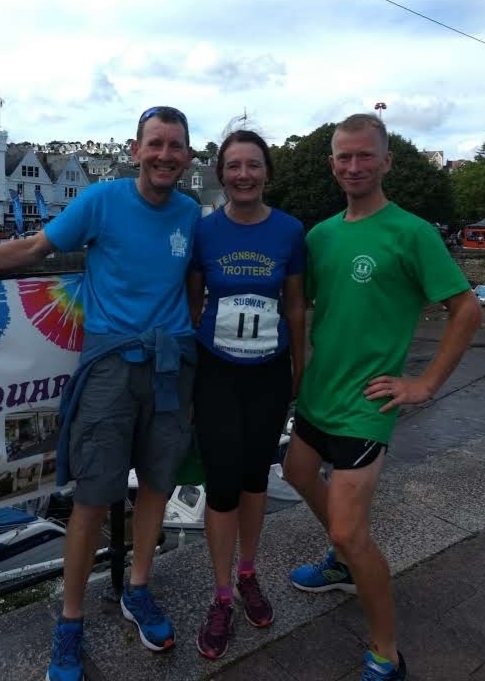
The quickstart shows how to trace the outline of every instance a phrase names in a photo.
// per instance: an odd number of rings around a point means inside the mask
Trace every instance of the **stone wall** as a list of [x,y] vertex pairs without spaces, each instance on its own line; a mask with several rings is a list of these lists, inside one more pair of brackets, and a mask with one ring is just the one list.
[[485,250],[478,253],[463,252],[453,253],[453,257],[460,267],[472,285],[475,285],[479,283],[485,283]]

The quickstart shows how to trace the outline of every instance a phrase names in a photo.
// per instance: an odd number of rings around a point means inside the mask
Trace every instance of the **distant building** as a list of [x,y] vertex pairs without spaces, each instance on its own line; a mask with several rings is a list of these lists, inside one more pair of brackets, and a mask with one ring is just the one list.
[[96,178],[100,182],[107,181],[111,181],[122,178],[137,178],[139,174],[139,169],[130,164],[115,162],[111,166],[107,172],[103,176]]
[[40,227],[40,217],[37,195],[41,195],[46,207],[48,218],[54,217],[58,214],[90,184],[76,154],[48,154],[44,152],[37,152],[33,146],[7,145],[7,132],[0,130],[0,229],[5,233],[14,232],[15,224],[12,196],[18,197],[21,205],[24,231]]
[[[120,178],[138,177],[139,170],[128,153],[120,149],[112,140],[110,144],[114,153],[110,155],[100,152],[100,144],[88,143],[80,149],[78,143],[67,145],[63,143],[53,146],[7,144],[8,133],[0,129],[0,238],[4,238],[15,231],[14,206],[11,193],[17,197],[21,205],[24,231],[41,228],[41,217],[37,200],[40,193],[46,208],[48,219],[55,217],[90,184],[113,181]],[[202,215],[208,214],[226,202],[226,196],[219,182],[213,165],[206,165],[197,159],[183,175],[177,184],[177,188],[195,199],[201,206]]]
[[116,159],[117,163],[122,164],[133,165],[133,160],[131,156],[131,154],[126,151],[122,150],[118,155],[117,153]]
[[430,164],[434,165],[440,170],[444,168],[444,151],[435,151],[437,150],[431,151],[423,150],[421,153],[426,156]]
[[192,163],[190,168],[183,174],[177,185],[179,189],[193,196],[201,204],[203,217],[226,203],[227,199],[223,188],[220,184],[216,173],[216,169],[214,165],[203,165],[198,158]]
[[87,160],[83,164],[86,169],[88,175],[102,176],[108,173],[114,161],[114,160],[111,156],[90,155]]
[[464,159],[459,159],[457,160],[447,160],[445,167],[445,169],[451,172],[467,164],[470,161],[468,161]]

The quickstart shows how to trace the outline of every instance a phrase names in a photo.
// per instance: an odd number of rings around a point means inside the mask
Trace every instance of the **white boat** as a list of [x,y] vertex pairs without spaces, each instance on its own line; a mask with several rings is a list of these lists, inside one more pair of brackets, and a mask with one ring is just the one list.
[[[167,503],[163,524],[163,529],[167,531],[184,529],[186,531],[200,531],[204,529],[204,516],[206,493],[203,485],[177,485]],[[138,482],[135,470],[130,470],[128,485],[130,498],[134,497],[138,488]]]
[[28,576],[55,567],[58,561],[62,561],[64,550],[66,527],[57,520],[45,519],[11,507],[0,509],[0,583]]
[[[40,497],[17,507],[0,507],[0,587],[5,584],[21,582],[27,578],[62,569],[64,562],[65,544],[67,524],[72,506],[72,490],[66,489],[44,498]],[[109,538],[102,534],[96,556],[97,562],[107,560],[109,556]],[[45,513],[46,517],[41,516]]]
[[[28,511],[12,507],[0,508],[0,585],[51,570],[63,567],[63,561],[66,527],[60,520],[52,518],[44,518]],[[206,500],[204,485],[178,485],[174,490],[167,504],[163,524],[163,529],[172,548],[202,538],[204,529],[204,516]],[[301,496],[283,479],[282,464],[289,443],[292,424],[290,421],[286,432],[282,434],[270,469],[268,485],[268,497],[279,502],[296,502],[301,500]],[[135,471],[131,469],[128,481],[130,499],[135,497],[138,486],[138,482]],[[103,547],[96,552],[100,555],[107,553],[107,548]],[[69,499],[69,490],[60,497]]]
[[[179,534],[181,530],[187,536],[193,533],[200,535],[204,529],[204,515],[206,499],[206,493],[203,485],[183,485],[176,487],[167,503],[163,524],[163,530],[168,534]],[[283,475],[282,463],[290,440],[290,435],[293,423],[290,418],[284,433],[280,436],[279,444],[270,469],[268,483],[268,497],[277,501],[296,502],[301,500],[300,495],[284,480]],[[130,497],[135,498],[138,482],[135,470],[130,471],[128,484]],[[185,539],[179,543],[184,543]]]
[[203,485],[185,485],[176,487],[167,504],[163,525],[164,539],[163,549],[180,548],[187,543],[202,541],[204,534],[204,518],[206,498],[206,493]]

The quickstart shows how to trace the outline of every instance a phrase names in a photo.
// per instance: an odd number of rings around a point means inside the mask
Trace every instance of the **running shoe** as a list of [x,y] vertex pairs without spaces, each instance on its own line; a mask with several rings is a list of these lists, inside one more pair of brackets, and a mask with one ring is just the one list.
[[233,620],[234,608],[231,600],[215,598],[209,608],[207,617],[199,632],[197,639],[197,647],[200,654],[209,659],[214,660],[218,659],[225,655],[228,649],[228,641],[234,630]]
[[402,654],[398,652],[399,664],[397,669],[392,662],[388,662],[378,663],[370,651],[367,651],[364,658],[365,666],[360,681],[403,681],[406,677],[406,665]]
[[175,636],[172,624],[161,607],[157,604],[146,586],[135,586],[130,588],[125,587],[121,600],[121,607],[123,615],[126,619],[135,623],[138,628],[140,638],[143,644],[152,651],[166,651],[175,644]]
[[236,596],[242,603],[247,621],[255,627],[262,628],[270,625],[274,619],[274,613],[271,604],[267,598],[263,595],[255,573],[246,574],[239,574],[234,591]]
[[316,563],[301,566],[291,571],[290,575],[290,579],[293,585],[300,590],[312,592],[325,592],[336,589],[349,593],[356,594],[356,588],[348,567],[343,563],[336,560],[335,550],[330,549],[322,561]]
[[54,633],[52,657],[46,676],[46,681],[83,681],[84,677],[83,672],[82,646],[83,630],[83,619],[66,621],[61,618],[58,621]]

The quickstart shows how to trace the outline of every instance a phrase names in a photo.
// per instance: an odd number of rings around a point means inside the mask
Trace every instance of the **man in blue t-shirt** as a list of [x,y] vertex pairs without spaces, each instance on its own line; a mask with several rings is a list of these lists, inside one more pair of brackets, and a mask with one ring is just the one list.
[[[79,368],[68,386],[61,407],[62,424],[58,450],[59,483],[75,478],[74,505],[67,532],[63,613],[56,626],[52,658],[46,681],[82,681],[83,595],[98,543],[100,529],[109,505],[125,498],[130,466],[135,465],[139,486],[134,516],[134,552],[129,585],[124,589],[121,604],[123,616],[137,625],[143,645],[156,652],[170,648],[174,642],[173,626],[147,590],[148,574],[159,535],[167,498],[174,484],[174,475],[187,449],[190,434],[189,417],[195,359],[195,348],[185,289],[186,270],[191,257],[194,228],[200,216],[200,208],[193,200],[173,189],[191,160],[187,118],[177,109],[163,106],[150,108],[141,115],[131,153],[140,166],[139,178],[92,185],[36,236],[2,245],[0,256],[0,272],[30,265],[55,250],[70,251],[87,246],[83,294],[85,339]],[[67,443],[64,461],[63,436]]]

